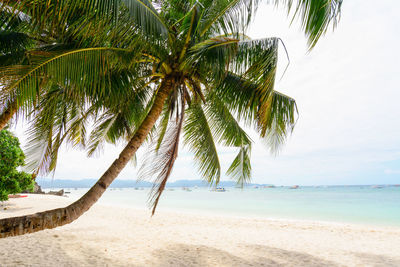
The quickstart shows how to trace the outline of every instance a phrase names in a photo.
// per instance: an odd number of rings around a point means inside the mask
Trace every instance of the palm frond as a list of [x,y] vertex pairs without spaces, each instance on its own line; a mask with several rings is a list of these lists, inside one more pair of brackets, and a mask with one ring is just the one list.
[[216,138],[221,145],[227,146],[240,147],[246,145],[250,146],[252,142],[248,135],[246,133],[241,127],[229,110],[224,104],[218,97],[217,95],[213,94],[207,98],[205,109],[205,113],[207,117],[209,122],[209,126],[213,134],[214,138]]
[[244,145],[240,147],[238,155],[237,155],[227,171],[227,175],[231,177],[231,179],[235,180],[237,184],[242,188],[245,184],[250,182],[251,176],[250,152],[250,146],[248,145]]
[[186,66],[190,69],[194,64],[197,68],[202,67],[209,72],[207,75],[212,75],[217,80],[223,78],[225,74],[229,69],[229,65],[232,63],[232,59],[236,56],[239,40],[237,39],[224,37],[220,38],[214,38],[203,41],[198,43],[191,47],[187,57]]
[[[24,51],[28,48],[28,46],[32,44],[32,41],[28,35],[24,33],[15,32],[1,31],[0,29],[0,55],[2,55],[10,53],[14,53]],[[0,63],[1,65],[3,62]]]
[[[111,19],[116,23],[124,12],[120,12],[125,9],[130,19],[131,25],[135,25],[139,28],[149,37],[151,36],[159,38],[161,36],[168,37],[168,29],[156,10],[153,6],[151,1],[147,0],[87,0],[83,1],[77,0],[27,0],[25,1],[5,1],[10,9],[16,10],[16,14],[22,13],[31,19],[33,25],[37,31],[47,30],[48,32],[61,31],[65,32],[71,29],[81,28],[82,24],[90,20],[90,23],[94,23],[99,22],[104,19]],[[84,20],[79,18],[85,18]]]
[[314,47],[318,41],[320,37],[324,34],[331,24],[334,29],[337,24],[340,17],[341,12],[341,8],[343,0],[274,0],[276,5],[284,5],[287,9],[289,15],[293,10],[293,19],[299,17],[303,29],[305,33],[308,38],[308,42],[310,49]]
[[92,130],[89,138],[89,142],[87,150],[87,153],[89,157],[93,156],[94,154],[103,148],[103,145],[107,138],[108,133],[117,118],[118,117],[114,114],[103,114],[97,121],[95,125],[93,130]]
[[298,112],[296,103],[294,99],[278,92],[274,91],[267,102],[263,104],[258,115],[259,116],[257,128],[260,135],[266,142],[272,153],[277,153],[286,140],[289,134],[291,134],[296,123],[296,117]]
[[165,133],[163,128],[160,129],[158,140],[161,140],[161,145],[154,141],[150,148],[150,152],[147,154],[143,164],[139,172],[139,179],[148,179],[151,177],[156,176],[149,198],[149,201],[152,207],[152,214],[154,215],[156,209],[162,193],[164,190],[173,168],[176,159],[178,155],[178,151],[180,136],[184,119],[185,111],[185,103],[184,92],[181,96],[181,109],[177,120],[171,120],[169,124],[165,121],[165,115],[169,115],[168,109],[164,114],[164,118],[161,123],[168,124],[167,135],[166,139],[164,137]]
[[169,35],[168,28],[163,20],[158,13],[158,12],[154,7],[151,1],[147,0],[122,0],[124,5],[128,8],[130,14],[132,19],[133,19],[135,24],[143,31],[148,35],[157,36],[157,37],[161,36],[167,39]]
[[242,186],[250,180],[251,176],[250,154],[252,141],[233,116],[221,100],[214,94],[213,94],[208,97],[206,104],[205,112],[208,118],[209,124],[214,137],[217,138],[219,143],[225,146],[238,147],[239,149],[239,153],[231,164],[226,174],[232,178],[240,186]]
[[79,145],[84,147],[86,142],[86,125],[90,111],[84,111],[84,102],[76,102],[70,101],[67,92],[60,87],[53,86],[41,99],[36,108],[32,125],[27,131],[28,139],[28,144],[26,148],[26,152],[28,161],[26,166],[27,170],[42,174],[46,174],[55,170],[58,156],[58,152],[65,139],[75,146]]
[[260,80],[264,82],[270,79],[264,77],[270,76],[270,73],[274,71],[276,67],[277,62],[278,50],[279,39],[275,38],[266,38],[262,39],[248,40],[243,40],[238,43],[238,47],[236,57],[231,60],[235,63],[232,64],[232,69],[236,74],[243,75],[248,79],[250,79],[255,82]]
[[121,139],[130,139],[138,126],[142,122],[144,114],[147,114],[146,110],[151,102],[149,95],[151,88],[142,87],[129,79],[134,77],[123,75],[116,75],[112,80],[112,90],[105,97],[99,98],[94,100],[90,98],[93,107],[96,107],[96,114],[94,127],[90,134],[87,149],[88,156],[92,156],[101,151],[104,143],[116,144]]
[[246,125],[255,127],[261,138],[265,139],[272,152],[277,151],[279,147],[285,140],[287,135],[290,134],[296,122],[297,108],[295,100],[274,90],[270,91],[266,93],[254,83],[238,76],[230,72],[215,90],[217,97],[225,104],[228,109],[236,115],[239,120],[243,121]]
[[214,140],[205,114],[200,104],[192,102],[191,106],[187,109],[186,114],[187,114],[184,127],[184,143],[188,146],[190,151],[194,154],[195,161],[198,169],[203,178],[207,180],[211,184],[218,184],[220,179],[220,164]]
[[160,121],[158,129],[159,128],[160,130],[158,131],[160,131],[158,135],[157,144],[155,150],[157,151],[160,149],[161,145],[163,142],[165,135],[166,134],[170,119],[170,112],[168,106],[166,105],[163,112],[163,116]]
[[200,34],[203,35],[210,31],[213,33],[224,33],[226,34],[234,32],[235,33],[244,33],[249,25],[256,12],[260,0],[223,0],[219,1],[203,1],[204,7],[200,30]]
[[61,53],[57,52],[54,53],[50,52],[36,51],[31,53],[31,65],[15,65],[4,67],[0,69],[0,79],[2,97],[7,97],[16,98],[20,106],[25,103],[32,104],[40,93],[40,88],[44,80],[50,79],[54,83],[63,84],[67,86],[73,85],[75,93],[85,91],[94,95],[104,95],[110,84],[109,73],[118,61],[118,58],[122,60],[123,56],[129,57],[130,53],[123,49],[109,48],[88,48],[69,51]]
[[257,84],[266,94],[273,89],[276,70],[278,46],[279,42],[277,38],[269,38],[253,40],[244,40],[225,37],[219,37],[206,40],[195,45],[191,49],[187,64],[189,67],[194,65],[206,73],[207,79],[217,83],[225,77],[228,71],[235,73],[240,76]]
[[200,10],[199,5],[197,2],[189,13],[187,14],[191,16],[185,16],[181,27],[181,32],[183,32],[186,36],[181,53],[180,54],[180,59],[182,60],[186,54],[187,51],[190,46],[190,44],[194,42],[195,40],[196,29],[198,25],[199,21],[199,14]]

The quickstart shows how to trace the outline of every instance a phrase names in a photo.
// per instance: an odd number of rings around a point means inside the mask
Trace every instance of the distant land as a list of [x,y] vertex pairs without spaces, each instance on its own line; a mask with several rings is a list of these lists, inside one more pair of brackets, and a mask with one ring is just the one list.
[[[44,189],[49,188],[88,188],[95,184],[97,180],[95,179],[70,180],[64,179],[53,179],[37,178],[36,180],[39,185]],[[116,180],[109,186],[112,188],[118,188],[141,187],[151,187],[153,184],[150,182],[145,181],[127,180]],[[167,187],[192,187],[196,186],[201,187],[209,187],[208,183],[202,180],[177,180],[179,181],[171,182],[167,183]],[[217,186],[224,187],[233,187],[237,184],[232,181],[221,181]],[[247,184],[247,186],[263,186],[267,184]]]

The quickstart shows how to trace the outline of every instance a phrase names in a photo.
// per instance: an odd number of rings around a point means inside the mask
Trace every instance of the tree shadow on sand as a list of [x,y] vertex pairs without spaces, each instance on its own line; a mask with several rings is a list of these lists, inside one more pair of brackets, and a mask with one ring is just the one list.
[[[88,266],[127,266],[127,265],[117,262],[104,251],[86,246],[83,239],[82,244],[78,249],[65,249],[65,246],[68,246],[68,241],[65,237],[65,233],[59,234],[53,230],[48,230],[41,232],[28,235],[13,237],[9,237],[4,239],[0,239],[0,248],[5,248],[0,250],[0,267],[23,266],[41,266],[61,266],[65,267]],[[71,256],[71,250],[73,253]]]
[[369,266],[380,267],[399,267],[400,265],[400,260],[398,257],[397,259],[390,257],[382,255],[371,254],[365,253],[354,253],[355,257],[356,255],[362,263]]
[[251,251],[251,254],[231,254],[226,251],[206,246],[200,246],[181,244],[174,244],[164,249],[160,249],[153,252],[153,256],[158,261],[151,264],[154,266],[236,266],[305,266],[309,267],[316,266],[320,267],[327,266],[339,266],[338,264],[307,254],[265,246],[257,245],[246,245],[246,251]]

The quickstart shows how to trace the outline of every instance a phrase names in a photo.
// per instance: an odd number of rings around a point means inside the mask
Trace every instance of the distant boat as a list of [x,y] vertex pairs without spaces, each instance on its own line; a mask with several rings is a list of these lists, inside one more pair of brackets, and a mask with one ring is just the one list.
[[373,185],[375,186],[371,186],[371,188],[378,189],[380,189],[384,187],[380,185]]
[[258,189],[259,187],[255,185],[256,186],[253,186],[254,189]]
[[219,192],[225,192],[226,191],[225,188],[221,187],[217,187],[216,189],[215,187],[215,190],[212,191]]
[[263,186],[263,188],[276,188],[276,186],[272,185],[265,185],[267,186]]
[[190,192],[191,191],[192,191],[190,188],[186,187],[182,187],[182,190]]
[[288,189],[298,189],[299,187],[299,185],[295,185],[293,186],[292,186]]

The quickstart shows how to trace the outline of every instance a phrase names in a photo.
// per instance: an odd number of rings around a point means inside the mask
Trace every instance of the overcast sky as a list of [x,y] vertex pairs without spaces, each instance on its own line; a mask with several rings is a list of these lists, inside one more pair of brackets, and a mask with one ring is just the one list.
[[[327,34],[311,52],[307,52],[306,39],[296,23],[291,26],[285,12],[266,5],[261,7],[249,33],[251,38],[276,37],[282,38],[289,52],[291,63],[282,80],[277,79],[276,89],[296,99],[300,114],[295,130],[280,154],[275,157],[270,155],[268,151],[252,131],[251,136],[256,141],[252,150],[253,182],[281,185],[358,184],[377,184],[400,183],[400,119],[399,100],[400,96],[399,83],[400,41],[399,36],[400,20],[397,12],[400,8],[400,2],[395,0],[382,0],[378,2],[371,0],[344,0],[341,20],[336,30]],[[55,179],[75,179],[98,178],[117,156],[122,147],[107,146],[103,154],[96,158],[87,159],[84,152],[64,148],[60,155]],[[195,169],[191,154],[182,148],[170,180],[189,179],[201,179]],[[224,173],[235,155],[236,150],[221,148],[220,158]],[[118,179],[135,179],[137,171],[130,165],[123,172]],[[287,63],[285,54],[281,50],[278,79]],[[17,129],[18,136],[23,140],[22,130]],[[228,179],[222,174],[223,181]]]

